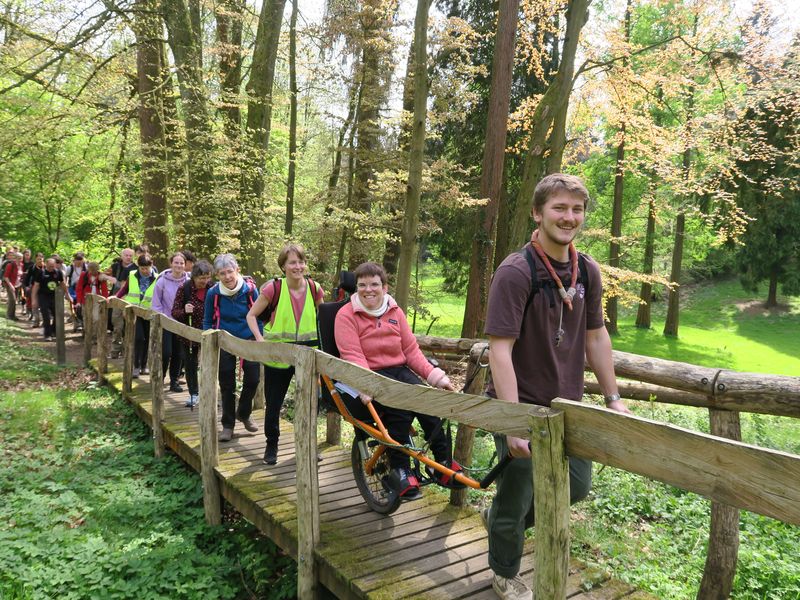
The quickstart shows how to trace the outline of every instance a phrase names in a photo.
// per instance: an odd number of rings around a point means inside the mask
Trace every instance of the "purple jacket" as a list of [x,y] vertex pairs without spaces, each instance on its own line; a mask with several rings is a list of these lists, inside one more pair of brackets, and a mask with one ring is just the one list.
[[152,302],[152,309],[172,319],[172,309],[177,291],[184,283],[189,275],[185,273],[178,279],[174,278],[171,270],[167,270],[159,274],[154,286]]

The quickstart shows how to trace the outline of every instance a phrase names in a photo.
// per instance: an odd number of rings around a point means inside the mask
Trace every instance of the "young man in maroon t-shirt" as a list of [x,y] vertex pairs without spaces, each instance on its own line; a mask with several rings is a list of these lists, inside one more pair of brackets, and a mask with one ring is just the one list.
[[[583,394],[584,357],[588,360],[604,393],[607,407],[622,412],[629,412],[618,393],[611,350],[611,341],[603,323],[601,274],[597,264],[589,258],[576,252],[572,243],[584,223],[588,192],[579,178],[564,174],[551,174],[540,181],[534,192],[532,215],[537,225],[526,248],[507,257],[495,271],[490,289],[485,331],[490,341],[490,366],[493,378],[487,394],[509,402],[522,402],[548,406],[555,396],[579,401]],[[533,525],[532,465],[527,439],[495,435],[498,457],[510,453],[521,460],[513,460],[498,480],[496,496],[484,516],[489,535],[489,564],[494,573],[493,587],[500,599],[531,600],[532,592],[519,576],[525,529]],[[591,488],[591,461],[570,457],[570,502],[585,498]]]

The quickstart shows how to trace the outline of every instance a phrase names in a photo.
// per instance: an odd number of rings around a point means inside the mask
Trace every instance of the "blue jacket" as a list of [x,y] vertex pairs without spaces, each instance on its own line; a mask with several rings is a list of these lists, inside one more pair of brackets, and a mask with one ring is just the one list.
[[[250,339],[254,337],[246,322],[246,316],[259,294],[257,287],[250,288],[246,282],[235,296],[227,296],[221,295],[219,289],[220,283],[215,284],[206,294],[202,330],[214,329],[216,318],[214,307],[216,302],[218,309],[219,323],[216,327],[242,339]],[[263,323],[258,321],[259,329],[263,329]]]

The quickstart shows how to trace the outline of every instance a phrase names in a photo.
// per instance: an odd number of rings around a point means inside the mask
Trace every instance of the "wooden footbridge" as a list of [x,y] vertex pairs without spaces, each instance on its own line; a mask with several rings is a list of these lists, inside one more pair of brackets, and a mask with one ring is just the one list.
[[[625,469],[706,496],[714,502],[706,572],[699,597],[727,597],[724,588],[735,572],[739,507],[800,525],[800,457],[743,444],[737,438],[738,410],[800,417],[800,378],[780,377],[755,376],[651,359],[636,360],[622,352],[614,356],[618,374],[646,383],[623,385],[628,397],[663,395],[666,401],[709,408],[714,437],[584,404],[557,400],[551,409],[506,403],[482,397],[400,384],[307,347],[242,341],[219,331],[201,332],[113,298],[109,303],[125,312],[126,334],[124,360],[109,363],[103,299],[92,297],[87,304],[84,358],[88,363],[97,347],[96,369],[131,401],[140,417],[153,428],[157,456],[168,447],[202,474],[206,520],[220,523],[222,496],[298,561],[298,596],[312,599],[324,588],[341,598],[493,598],[485,532],[479,516],[471,509],[452,506],[444,495],[427,491],[423,500],[405,504],[392,516],[381,516],[367,509],[353,482],[349,451],[331,443],[317,446],[317,378],[321,372],[373,395],[390,406],[430,413],[459,422],[460,451],[464,457],[470,427],[530,438],[535,463],[536,535],[523,560],[523,574],[533,584],[536,598],[630,599],[650,597],[570,560],[567,453]],[[217,443],[217,368],[219,348],[251,360],[288,362],[296,366],[295,424],[283,423],[278,465],[263,465],[264,436],[240,431],[230,444]],[[201,343],[201,410],[189,411],[180,399],[143,378],[131,380],[133,328],[136,316],[151,320],[151,372],[153,381],[161,381],[161,328]],[[338,439],[337,421],[329,415],[327,442]],[[254,419],[263,422],[263,410],[256,409]]]

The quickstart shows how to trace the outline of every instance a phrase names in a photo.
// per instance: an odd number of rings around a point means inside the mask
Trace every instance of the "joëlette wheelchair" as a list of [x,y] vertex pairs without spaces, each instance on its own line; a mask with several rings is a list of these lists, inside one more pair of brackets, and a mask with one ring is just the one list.
[[[420,487],[434,483],[443,487],[487,489],[511,459],[510,455],[505,457],[480,481],[467,476],[461,471],[456,472],[427,456],[425,446],[420,447],[415,444],[412,435],[406,443],[392,439],[384,426],[373,402],[364,405],[359,398],[345,390],[345,386],[340,390],[332,379],[323,374],[320,389],[322,403],[341,414],[344,419],[354,427],[355,433],[351,454],[351,462],[354,478],[360,493],[371,509],[382,514],[390,514],[398,509],[403,499],[399,490],[399,482],[394,481],[386,450],[392,448],[409,456],[412,463],[411,469],[419,482]],[[323,351],[338,358],[339,354],[334,337],[334,323],[337,312],[350,300],[345,299],[335,302],[322,303],[318,308],[318,328],[320,344]],[[355,292],[355,278],[351,272],[341,272],[339,289],[351,294]]]

